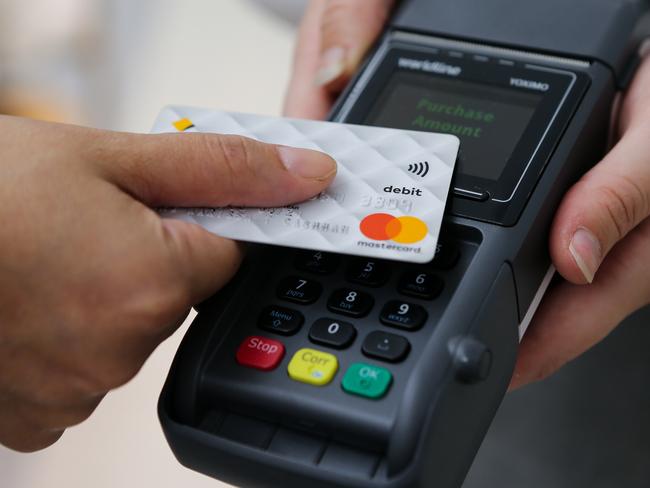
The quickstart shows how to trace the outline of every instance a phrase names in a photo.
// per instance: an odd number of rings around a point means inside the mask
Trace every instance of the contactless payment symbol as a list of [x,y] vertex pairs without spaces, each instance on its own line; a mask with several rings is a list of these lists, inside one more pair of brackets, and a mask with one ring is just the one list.
[[429,173],[430,167],[428,161],[413,163],[408,165],[407,171],[423,178]]
[[360,229],[364,236],[370,239],[383,241],[388,240],[404,244],[412,244],[420,241],[424,239],[428,232],[427,225],[421,220],[412,216],[395,217],[392,215],[384,213],[377,213],[366,216],[360,223]]

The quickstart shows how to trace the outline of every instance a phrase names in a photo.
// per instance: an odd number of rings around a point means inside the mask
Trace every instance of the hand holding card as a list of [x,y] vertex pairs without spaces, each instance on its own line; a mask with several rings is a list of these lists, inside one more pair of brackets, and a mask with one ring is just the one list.
[[338,162],[338,174],[327,191],[306,202],[281,208],[239,208],[163,209],[164,216],[192,221],[221,236],[245,241],[421,263],[433,259],[459,147],[458,137],[448,135],[326,122],[291,119],[199,109],[172,107],[162,111],[152,132],[210,132],[240,135],[267,142],[324,151]]

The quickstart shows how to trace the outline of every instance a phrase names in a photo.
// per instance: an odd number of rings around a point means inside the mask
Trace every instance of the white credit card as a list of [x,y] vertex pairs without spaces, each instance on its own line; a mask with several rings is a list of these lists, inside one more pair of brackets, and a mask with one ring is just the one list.
[[242,135],[265,142],[318,150],[327,153],[338,162],[338,172],[331,186],[323,193],[305,202],[278,208],[177,208],[160,210],[164,217],[177,218],[197,223],[215,234],[237,240],[419,263],[433,260],[459,147],[459,138],[450,135],[327,122],[284,118],[183,107],[167,107],[158,117],[152,132],[198,132]]

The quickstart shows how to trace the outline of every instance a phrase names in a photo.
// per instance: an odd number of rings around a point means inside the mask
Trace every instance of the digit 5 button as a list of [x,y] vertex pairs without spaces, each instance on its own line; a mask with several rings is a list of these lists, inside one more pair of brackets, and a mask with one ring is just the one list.
[[240,345],[236,353],[236,360],[241,365],[265,371],[269,371],[277,367],[284,355],[285,351],[284,345],[278,341],[259,336],[248,336]]

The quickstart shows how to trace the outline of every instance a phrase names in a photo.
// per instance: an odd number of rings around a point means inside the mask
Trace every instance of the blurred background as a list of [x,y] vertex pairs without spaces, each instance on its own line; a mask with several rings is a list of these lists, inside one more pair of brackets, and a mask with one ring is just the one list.
[[[118,130],[147,132],[163,105],[182,104],[279,115],[290,69],[295,31],[305,0],[193,0],[181,2],[169,0],[0,0],[0,112]],[[650,482],[650,313],[647,309],[636,314],[603,343],[547,381],[508,395],[481,449],[464,487],[468,488],[610,488],[648,488]],[[155,404],[174,353],[192,317],[157,350],[132,382],[108,395],[88,421],[69,430],[57,444],[42,452],[24,455],[0,447],[0,488],[171,487],[197,488],[227,486],[179,466],[166,443],[156,417]]]

